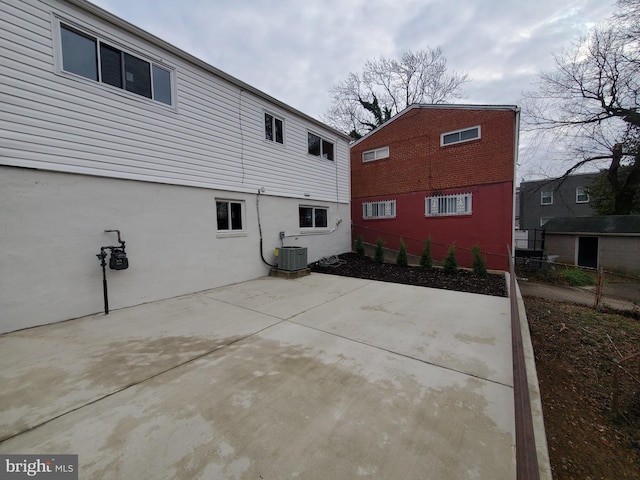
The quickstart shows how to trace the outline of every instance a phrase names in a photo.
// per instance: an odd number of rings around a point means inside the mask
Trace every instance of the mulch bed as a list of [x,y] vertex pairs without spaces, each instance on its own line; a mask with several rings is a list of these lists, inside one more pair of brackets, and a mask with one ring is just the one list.
[[403,267],[396,264],[388,263],[380,264],[375,262],[369,257],[361,257],[354,253],[345,253],[338,256],[341,261],[339,265],[331,266],[322,266],[319,261],[311,265],[311,271],[316,272],[373,280],[450,290],[496,296],[507,297],[506,283],[504,275],[489,274],[485,277],[478,276],[467,270],[460,269],[454,274],[448,274],[438,267],[427,269],[411,266]]

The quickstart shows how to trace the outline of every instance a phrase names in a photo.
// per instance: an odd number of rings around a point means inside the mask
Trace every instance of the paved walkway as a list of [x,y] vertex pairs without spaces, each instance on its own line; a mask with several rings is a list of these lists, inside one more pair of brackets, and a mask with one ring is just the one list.
[[0,453],[79,454],[80,479],[350,479],[354,478],[405,479],[515,479],[514,425],[509,299],[317,274],[294,280],[266,278],[154,303],[0,336]]

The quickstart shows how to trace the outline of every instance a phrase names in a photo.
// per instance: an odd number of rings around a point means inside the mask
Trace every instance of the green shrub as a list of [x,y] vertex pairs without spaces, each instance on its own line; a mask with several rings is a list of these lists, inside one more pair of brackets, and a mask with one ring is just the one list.
[[584,286],[595,285],[595,281],[593,277],[586,272],[579,269],[573,268],[561,272],[561,278],[565,281],[571,285],[576,286]]
[[449,246],[447,255],[444,260],[443,267],[444,272],[449,273],[457,273],[458,267],[455,255],[455,244],[451,244],[453,245]]
[[408,265],[407,252],[407,248],[405,243],[403,239],[400,239],[399,248],[398,253],[396,259],[396,264],[400,266],[406,267]]
[[431,236],[429,236],[425,243],[424,249],[420,258],[420,266],[423,268],[429,269],[433,267],[433,262],[431,254],[431,242],[432,244]]
[[360,257],[364,257],[365,255],[364,243],[363,236],[359,235],[356,240],[355,247],[355,253]]
[[374,261],[382,264],[384,261],[384,241],[379,236],[376,240],[376,246],[374,256]]
[[487,270],[485,258],[481,254],[479,245],[475,245],[472,249],[472,257],[473,255],[472,267],[473,273],[479,276],[487,276]]

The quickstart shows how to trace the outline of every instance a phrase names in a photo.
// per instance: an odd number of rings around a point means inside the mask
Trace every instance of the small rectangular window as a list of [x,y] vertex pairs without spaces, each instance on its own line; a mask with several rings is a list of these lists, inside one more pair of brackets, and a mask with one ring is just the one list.
[[588,203],[589,201],[589,195],[588,188],[586,187],[577,187],[576,190],[576,203]]
[[216,201],[217,219],[217,227],[218,231],[238,231],[243,230],[242,207],[242,202],[226,201]]
[[386,200],[388,201],[366,202],[362,203],[363,209],[363,219],[392,218],[396,217],[396,200]]
[[541,205],[552,205],[553,203],[553,192],[551,191],[542,191],[541,194]]
[[90,37],[62,25],[60,30],[61,38],[63,69],[68,72],[76,74],[92,80],[97,81],[98,77],[96,39]]
[[265,113],[265,139],[271,141],[282,144],[284,143],[284,124],[283,120],[268,113]]
[[300,228],[328,228],[328,208],[324,207],[300,206],[299,209],[299,224]]
[[321,137],[310,132],[308,132],[308,153],[323,158],[334,161],[334,144],[331,142]]
[[468,215],[472,214],[472,193],[468,193],[464,194],[459,194],[425,197],[425,216],[445,216]]
[[468,141],[478,139],[480,138],[480,126],[470,128],[441,134],[441,146],[449,145]]
[[389,147],[384,147],[377,149],[363,152],[363,162],[366,162],[390,157],[389,156]]

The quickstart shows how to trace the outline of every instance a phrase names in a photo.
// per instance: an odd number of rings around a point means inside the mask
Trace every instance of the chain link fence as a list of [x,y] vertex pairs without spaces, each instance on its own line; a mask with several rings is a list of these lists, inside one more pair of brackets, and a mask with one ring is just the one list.
[[515,258],[515,268],[522,294],[526,296],[539,297],[562,302],[594,307],[629,313],[640,319],[640,278],[623,275],[600,268],[595,269],[553,262],[536,258]]

